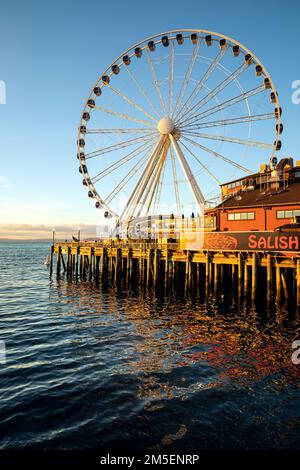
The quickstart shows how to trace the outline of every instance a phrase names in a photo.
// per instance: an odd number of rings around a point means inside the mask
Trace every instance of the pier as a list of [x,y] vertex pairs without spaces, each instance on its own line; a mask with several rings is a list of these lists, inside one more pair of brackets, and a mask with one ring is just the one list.
[[167,242],[128,240],[113,239],[94,242],[58,242],[51,247],[50,275],[55,272],[59,277],[63,272],[69,277],[78,277],[86,279],[98,279],[104,282],[115,283],[122,281],[148,287],[163,288],[179,285],[187,292],[191,293],[200,288],[217,292],[219,288],[229,284],[238,291],[240,296],[256,298],[258,293],[270,302],[275,298],[277,302],[283,299],[294,301],[296,305],[300,308],[300,253],[293,253],[288,256],[284,253],[272,253],[264,251],[245,251],[187,250],[181,249],[181,242]]

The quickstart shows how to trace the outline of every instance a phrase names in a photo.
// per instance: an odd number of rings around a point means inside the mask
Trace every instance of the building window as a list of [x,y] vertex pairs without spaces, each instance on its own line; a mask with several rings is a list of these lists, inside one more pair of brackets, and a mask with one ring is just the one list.
[[229,220],[227,221],[242,220],[254,220],[255,218],[255,213],[253,212],[244,212],[240,213],[228,213],[227,219]]
[[223,186],[228,189],[232,189],[242,186],[244,183],[244,181],[240,181],[240,180]]
[[300,216],[300,210],[283,210],[279,211],[279,209],[276,214],[277,219],[289,219],[298,216]]

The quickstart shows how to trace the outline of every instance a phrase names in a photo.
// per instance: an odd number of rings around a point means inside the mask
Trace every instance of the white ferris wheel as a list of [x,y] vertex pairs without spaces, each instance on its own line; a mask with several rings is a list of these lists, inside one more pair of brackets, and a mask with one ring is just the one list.
[[184,29],[165,32],[145,39],[127,50],[114,60],[101,74],[88,96],[81,117],[78,132],[78,149],[79,169],[90,198],[94,200],[96,208],[104,210],[104,217],[114,218],[117,224],[127,224],[138,218],[162,214],[202,213],[206,205],[218,192],[220,184],[257,171],[259,164],[267,158],[271,163],[281,146],[280,135],[283,129],[279,101],[272,79],[258,58],[248,49],[235,40],[217,33],[199,29]]

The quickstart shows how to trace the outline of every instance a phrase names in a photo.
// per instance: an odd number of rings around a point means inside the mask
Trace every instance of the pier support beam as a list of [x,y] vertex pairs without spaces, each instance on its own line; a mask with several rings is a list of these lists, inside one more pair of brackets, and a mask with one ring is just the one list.
[[289,292],[287,283],[286,274],[285,270],[281,269],[281,281],[285,298],[287,301],[289,297]]
[[298,307],[300,307],[300,259],[297,260],[296,271],[296,302]]
[[279,302],[281,298],[282,294],[281,283],[281,270],[279,265],[277,263],[276,266],[276,301]]
[[219,274],[220,268],[219,266],[215,261],[214,266],[214,291],[217,292],[219,283]]
[[127,277],[127,282],[131,281],[133,268],[132,265],[132,249],[130,248],[128,249],[127,258]]
[[119,278],[122,267],[121,249],[119,248],[117,248],[116,250],[116,254],[115,271],[115,282],[117,282]]
[[52,245],[50,249],[50,276],[52,276],[53,268],[53,263],[54,249],[54,245]]
[[244,293],[246,296],[248,292],[249,280],[249,270],[248,263],[248,259],[247,257],[244,261]]
[[188,291],[188,290],[191,286],[192,280],[192,256],[190,252],[191,251],[187,251],[186,256],[185,275],[185,290]]
[[243,283],[243,276],[244,272],[243,265],[243,257],[241,252],[239,252],[238,255],[238,290],[240,295],[242,293]]
[[57,252],[56,266],[57,274],[58,275],[60,274],[61,264],[61,248],[59,245]]
[[206,254],[205,275],[206,281],[206,287],[208,290],[210,279],[210,255],[208,251]]
[[273,259],[271,255],[269,253],[267,256],[267,301],[268,303],[271,301],[272,297],[273,279]]
[[159,272],[160,255],[160,251],[158,249],[154,249],[154,253],[153,270],[153,276],[154,284],[156,285],[158,280]]
[[72,264],[71,255],[72,257],[71,252],[71,248],[69,245],[67,248],[67,275],[69,275],[71,271],[71,262]]
[[106,276],[107,266],[107,249],[104,247],[103,246],[101,260],[100,262],[101,266],[101,277],[103,281]]
[[256,252],[255,251],[252,255],[252,287],[251,291],[252,295],[252,299],[254,300],[256,296],[257,288],[257,284],[258,266],[258,256]]
[[147,280],[146,278],[147,285],[149,285],[151,281],[152,277],[153,269],[152,265],[153,259],[153,249],[151,249],[148,251],[147,266]]

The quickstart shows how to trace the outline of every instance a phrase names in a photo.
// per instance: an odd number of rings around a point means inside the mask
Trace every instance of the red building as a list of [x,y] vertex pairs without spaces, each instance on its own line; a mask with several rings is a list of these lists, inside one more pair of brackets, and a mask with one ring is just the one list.
[[272,231],[289,224],[293,224],[300,219],[300,161],[297,161],[295,167],[291,158],[283,158],[274,169],[267,165],[261,165],[260,172],[241,179],[229,182],[221,186],[222,202],[212,210],[207,212],[207,216],[215,216],[217,230],[224,231]]

